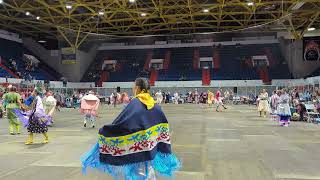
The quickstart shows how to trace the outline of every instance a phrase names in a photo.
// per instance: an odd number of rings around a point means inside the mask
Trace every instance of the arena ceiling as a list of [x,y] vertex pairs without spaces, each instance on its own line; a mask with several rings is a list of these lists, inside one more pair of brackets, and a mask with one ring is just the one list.
[[254,27],[261,31],[278,31],[282,29],[290,31],[297,38],[301,38],[308,28],[312,27],[316,27],[320,28],[320,4],[319,0],[303,0],[299,1],[295,0],[0,0],[0,18],[1,28],[22,33],[26,35],[37,36],[40,34],[54,37],[61,36],[68,39],[71,31],[76,37],[77,44],[86,38],[90,33],[108,36],[130,36],[163,35],[217,32],[226,32],[250,29]]

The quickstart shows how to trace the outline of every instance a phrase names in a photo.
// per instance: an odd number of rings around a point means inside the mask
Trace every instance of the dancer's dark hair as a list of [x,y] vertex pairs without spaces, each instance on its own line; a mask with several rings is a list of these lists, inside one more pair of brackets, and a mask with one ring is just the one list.
[[150,86],[149,82],[147,78],[140,77],[135,80],[135,85],[139,87],[141,91],[146,90],[144,91],[148,91],[150,90]]

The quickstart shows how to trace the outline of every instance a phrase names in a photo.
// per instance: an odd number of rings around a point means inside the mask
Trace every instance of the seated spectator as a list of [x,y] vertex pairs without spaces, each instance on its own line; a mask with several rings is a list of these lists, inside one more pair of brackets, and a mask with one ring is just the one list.
[[16,74],[19,76],[20,79],[22,76],[21,72],[18,71]]
[[307,111],[305,105],[302,103],[300,101],[296,107],[297,109],[297,113],[299,113],[299,119],[300,121],[304,121],[304,116]]

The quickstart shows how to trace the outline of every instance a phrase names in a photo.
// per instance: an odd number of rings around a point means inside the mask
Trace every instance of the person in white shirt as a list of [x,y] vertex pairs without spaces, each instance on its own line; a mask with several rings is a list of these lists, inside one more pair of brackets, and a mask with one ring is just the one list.
[[160,90],[154,95],[156,96],[156,100],[157,104],[161,104],[163,100],[163,96],[161,90]]
[[45,111],[45,114],[51,117],[52,119],[52,123],[54,122],[53,120],[53,116],[56,108],[57,102],[57,101],[54,97],[52,91],[48,91],[46,94],[46,95],[43,99],[43,103]]
[[175,104],[179,104],[179,95],[176,91],[174,94],[174,102]]

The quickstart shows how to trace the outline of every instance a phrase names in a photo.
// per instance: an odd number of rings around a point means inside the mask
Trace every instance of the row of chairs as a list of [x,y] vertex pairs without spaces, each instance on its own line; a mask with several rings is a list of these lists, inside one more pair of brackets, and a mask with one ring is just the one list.
[[312,122],[315,123],[320,123],[320,115],[317,111],[316,113],[315,110],[316,108],[314,104],[309,103],[305,104],[306,112],[306,114],[307,122],[312,123]]

